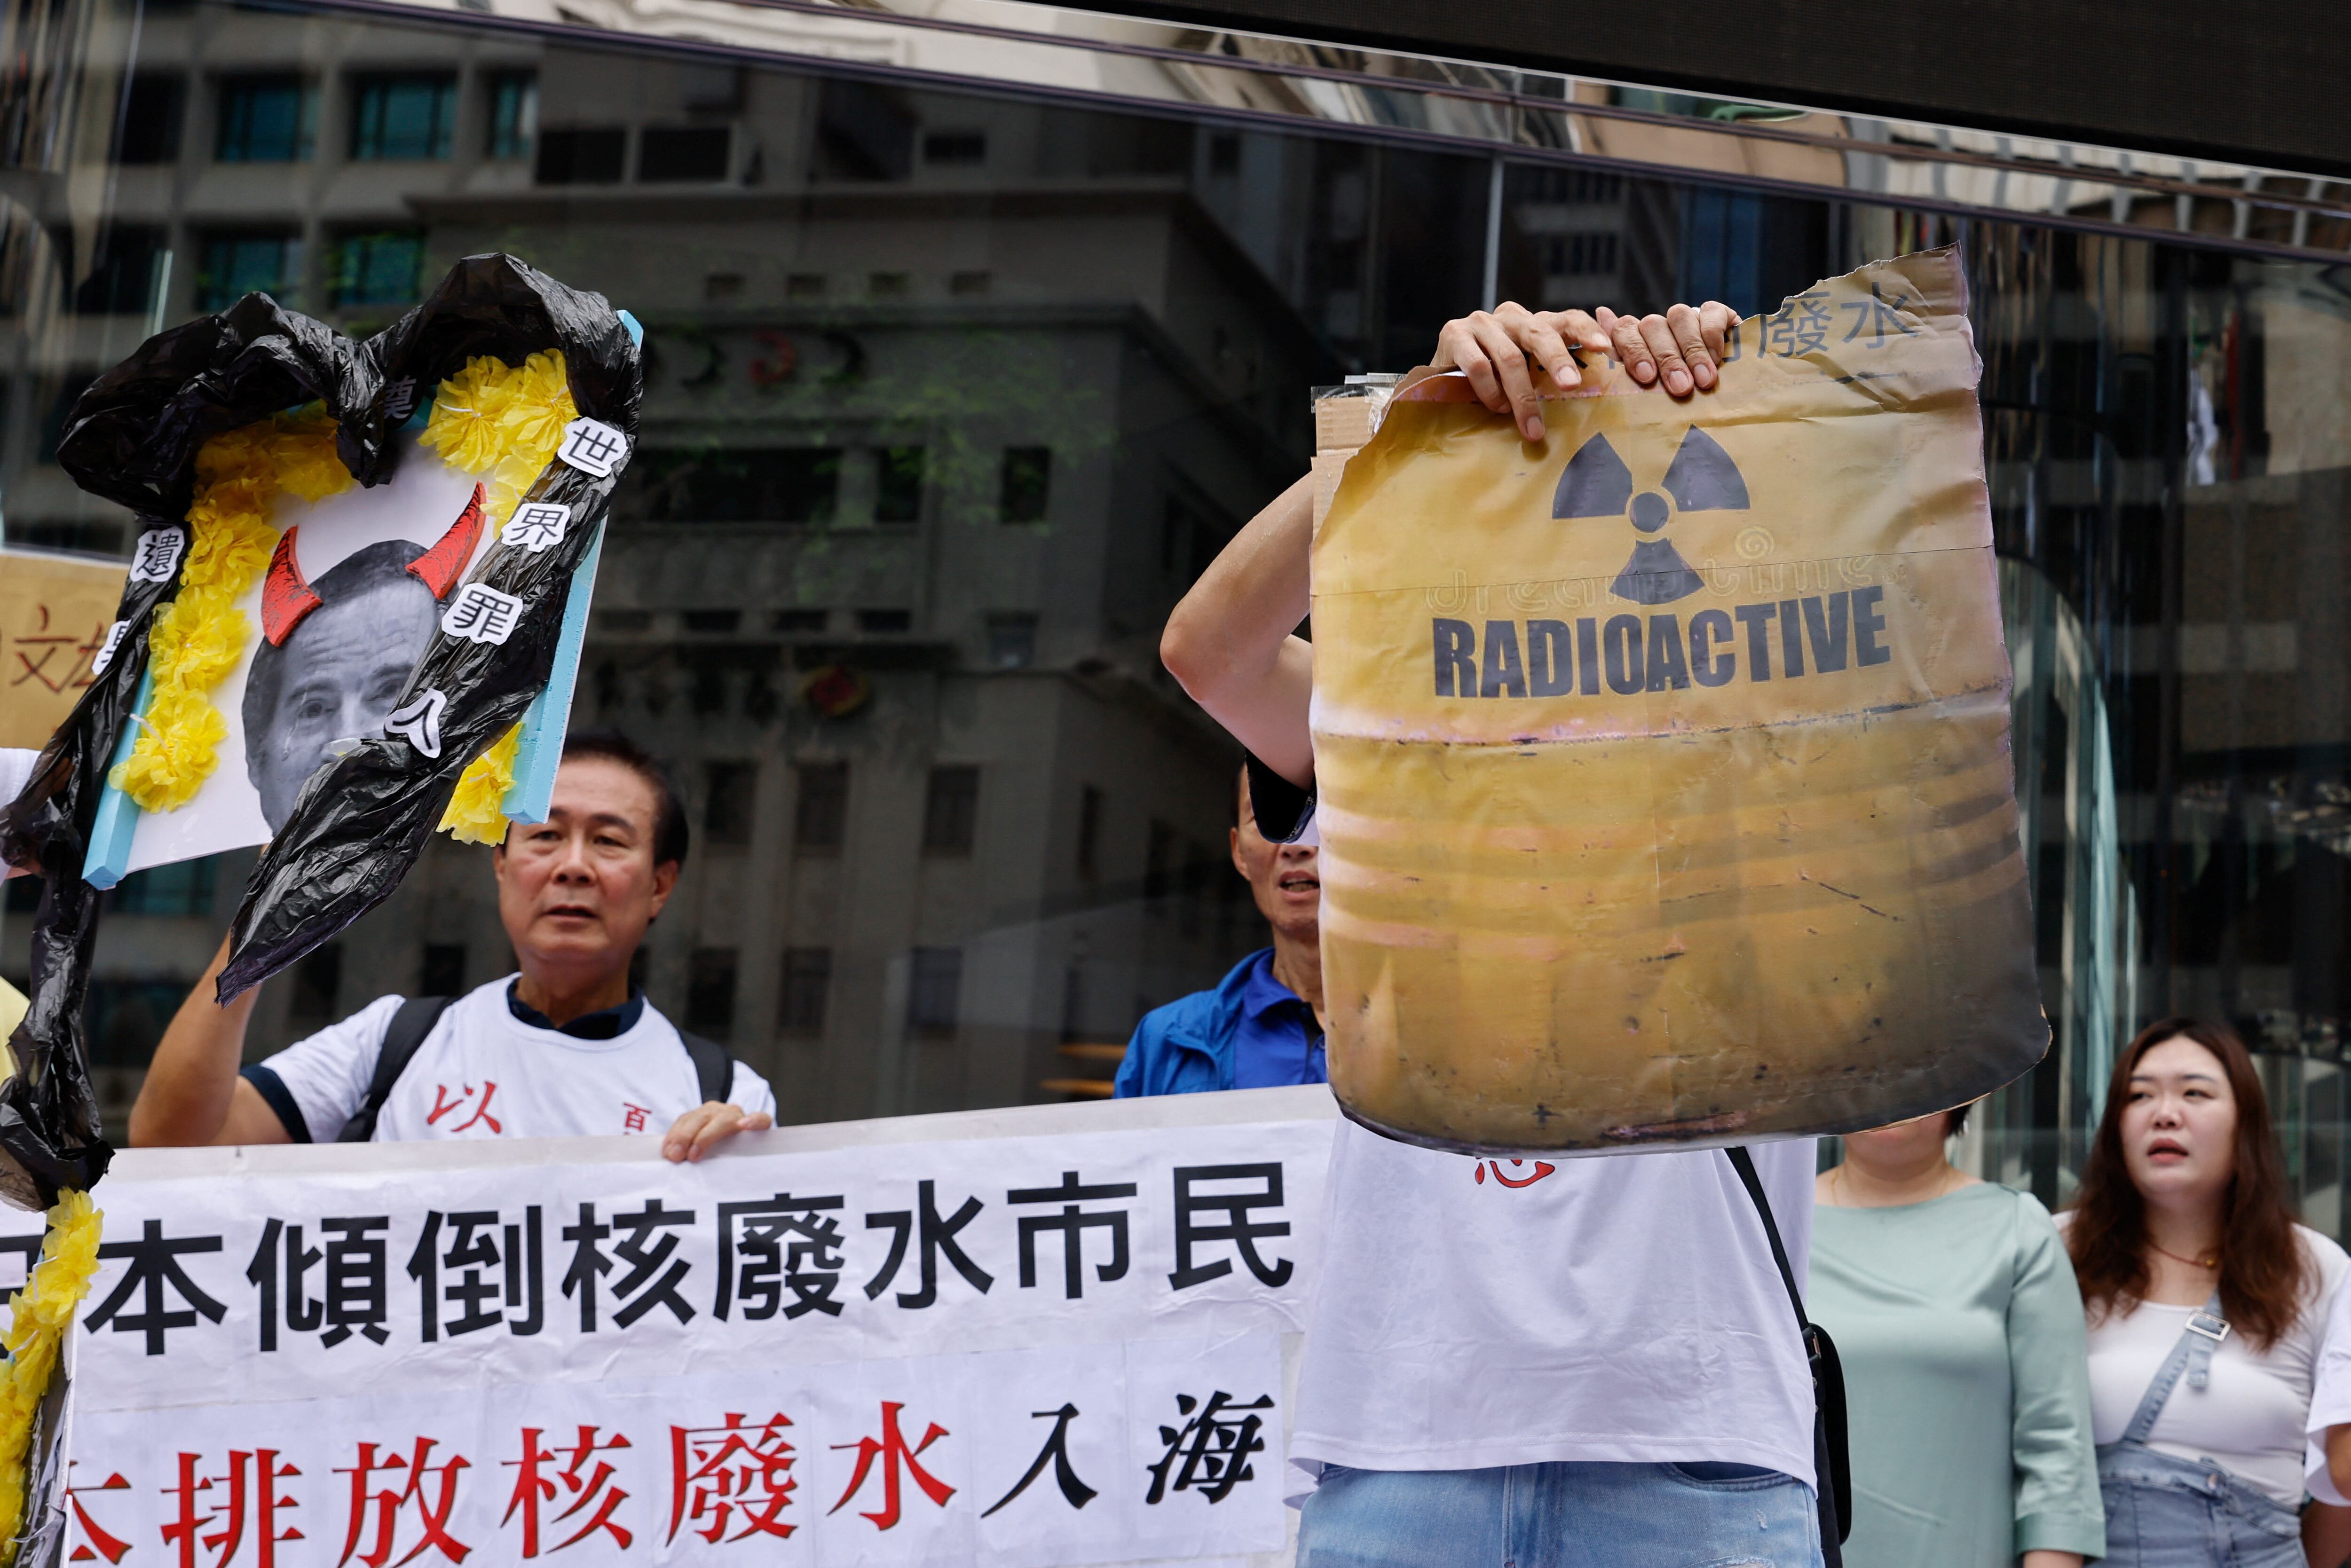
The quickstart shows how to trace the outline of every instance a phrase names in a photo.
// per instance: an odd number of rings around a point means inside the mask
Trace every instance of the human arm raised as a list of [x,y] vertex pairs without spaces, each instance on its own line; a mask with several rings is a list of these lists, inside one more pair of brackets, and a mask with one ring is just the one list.
[[133,1147],[269,1144],[291,1142],[287,1129],[255,1087],[239,1073],[245,1038],[258,990],[250,988],[224,1007],[214,1000],[214,983],[229,955],[227,937],[180,1009],[154,1052],[130,1118],[130,1140]]
[[1162,661],[1195,700],[1266,765],[1299,786],[1309,784],[1314,772],[1307,721],[1311,687],[1311,646],[1293,632],[1309,610],[1308,553],[1312,529],[1311,476],[1294,482],[1245,526],[1217,557],[1170,615],[1161,643]]
[[[1230,541],[1170,615],[1161,643],[1162,661],[1193,697],[1267,767],[1301,787],[1311,782],[1314,769],[1308,723],[1312,668],[1311,647],[1293,632],[1310,609],[1309,554],[1312,534],[1311,481],[1303,477],[1282,492]],[[1533,312],[1511,303],[1446,323],[1426,373],[1460,370],[1489,411],[1512,413],[1528,441],[1543,440],[1537,371],[1563,387],[1597,372],[1597,362],[1579,364],[1573,350],[1613,353],[1642,384],[1659,384],[1675,398],[1714,388],[1726,336],[1741,319],[1729,308],[1712,301],[1700,308],[1678,304],[1663,316],[1630,317],[1609,311]]]

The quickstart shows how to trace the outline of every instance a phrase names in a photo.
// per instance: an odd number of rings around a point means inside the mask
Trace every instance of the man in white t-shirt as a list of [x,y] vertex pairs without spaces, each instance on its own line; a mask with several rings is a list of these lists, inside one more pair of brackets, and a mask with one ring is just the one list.
[[[361,1130],[376,1140],[661,1134],[669,1160],[696,1160],[732,1134],[772,1126],[775,1097],[756,1071],[679,1031],[630,982],[631,959],[676,884],[689,840],[684,809],[658,764],[624,737],[604,732],[568,739],[545,823],[516,825],[491,855],[501,916],[519,969],[439,1009],[390,995],[241,1072],[238,1065],[256,990],[219,1006],[213,984],[228,954],[225,943],[160,1042],[130,1121],[135,1146],[335,1141]],[[378,1073],[388,1037],[398,1053],[404,1013],[413,1052],[386,1088]]]
[[[1319,1287],[1311,1307],[1290,1459],[1304,1475],[1299,1568],[1468,1568],[1700,1563],[1812,1568],[1823,1556],[1814,1494],[1814,1398],[1797,1317],[1759,1214],[1722,1151],[1479,1159],[1409,1146],[1343,1122],[1333,1149]],[[1311,788],[1311,647],[1290,632],[1308,614],[1311,481],[1301,480],[1241,530],[1171,616],[1161,648],[1170,672],[1263,764],[1302,791]],[[1489,409],[1511,412],[1529,441],[1544,434],[1529,362],[1569,385],[1582,376],[1570,347],[1614,354],[1638,380],[1682,399],[1711,388],[1734,312],[1714,303],[1641,319],[1502,307],[1447,324],[1430,369],[1463,371]],[[1754,1159],[1800,1280],[1810,1231],[1814,1144],[1801,1139],[1757,1148]],[[1276,838],[1270,800],[1258,813]]]

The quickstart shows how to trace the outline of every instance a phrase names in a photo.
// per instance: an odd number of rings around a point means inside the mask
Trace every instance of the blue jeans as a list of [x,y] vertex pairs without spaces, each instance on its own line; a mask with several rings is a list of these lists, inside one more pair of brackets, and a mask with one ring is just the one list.
[[1330,1467],[1302,1506],[1297,1568],[1818,1568],[1823,1562],[1814,1495],[1803,1483],[1779,1472],[1739,1464],[1555,1462],[1460,1471],[1374,1471]]
[[2106,1568],[2304,1568],[2306,1559],[2299,1542],[2299,1516],[2210,1460],[2199,1465],[2126,1440],[2098,1448],[2098,1469],[2106,1520]]

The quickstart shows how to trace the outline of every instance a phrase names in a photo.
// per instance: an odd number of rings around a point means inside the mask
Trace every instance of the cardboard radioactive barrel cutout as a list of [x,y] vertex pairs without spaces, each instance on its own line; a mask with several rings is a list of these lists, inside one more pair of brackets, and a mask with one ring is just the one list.
[[57,460],[80,486],[134,512],[136,545],[114,622],[92,656],[90,682],[0,818],[0,856],[47,879],[32,939],[30,1009],[9,1040],[18,1071],[0,1085],[0,1197],[28,1207],[94,1184],[108,1162],[82,1050],[81,1013],[102,891],[131,870],[267,841],[237,913],[218,993],[224,1001],[308,954],[392,892],[437,824],[482,842],[502,839],[507,819],[543,820],[604,517],[632,444],[643,383],[633,323],[600,296],[572,289],[508,256],[462,259],[420,305],[371,340],[354,340],[260,294],[150,340],[82,393],[67,418]]
[[2018,1076],[2046,1051],[2010,758],[2009,695],[1963,277],[1948,250],[1877,264],[1813,287],[1738,330],[1717,392],[1677,402],[1612,366],[1598,390],[1546,401],[1541,445],[1477,403],[1459,376],[1425,380],[1395,394],[1373,436],[1347,464],[1313,544],[1314,729],[1332,1082],[1350,1114],[1401,1139],[1468,1150],[1595,1150],[1855,1130],[1957,1105]]

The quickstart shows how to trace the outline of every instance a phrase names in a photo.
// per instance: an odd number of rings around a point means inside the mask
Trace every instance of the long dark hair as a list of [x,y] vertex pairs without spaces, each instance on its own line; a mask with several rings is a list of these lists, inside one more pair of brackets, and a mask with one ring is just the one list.
[[2234,1174],[2227,1195],[2218,1249],[2222,1315],[2254,1345],[2265,1349],[2294,1323],[2312,1280],[2313,1267],[2296,1234],[2294,1216],[2287,1202],[2284,1164],[2273,1135],[2266,1099],[2247,1048],[2228,1026],[2179,1016],[2156,1021],[2139,1033],[2117,1059],[2066,1236],[2085,1303],[2095,1315],[2133,1308],[2143,1299],[2149,1281],[2144,1200],[2131,1177],[2123,1150],[2121,1121],[2135,1069],[2149,1049],[2181,1037],[2206,1048],[2221,1064],[2235,1102]]

